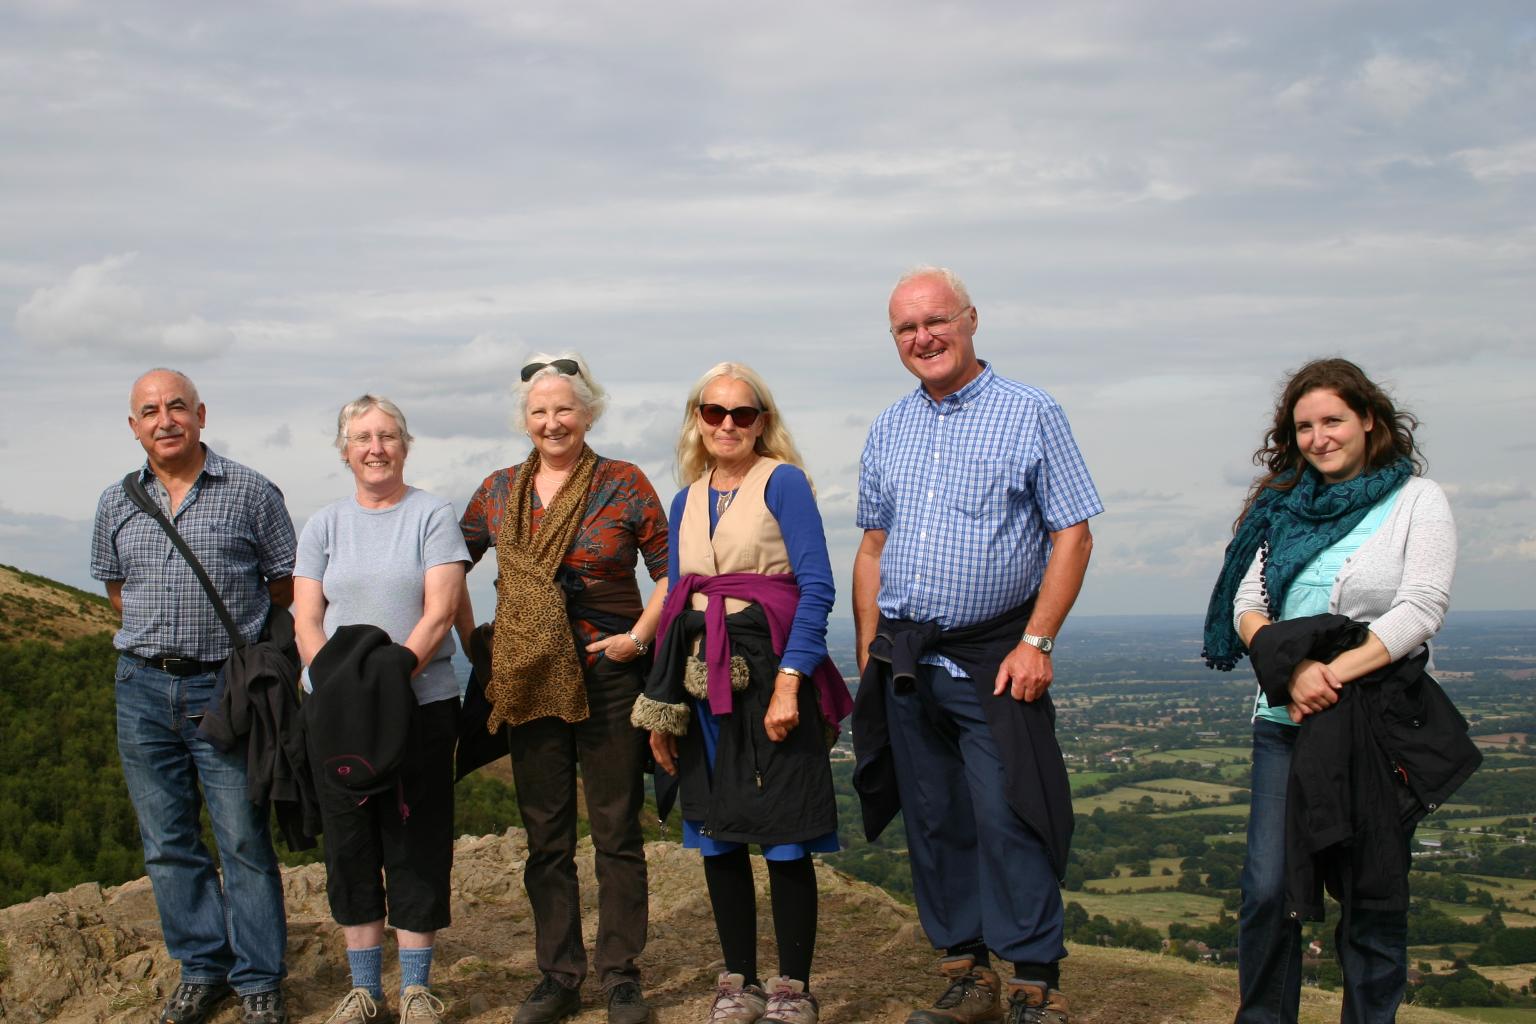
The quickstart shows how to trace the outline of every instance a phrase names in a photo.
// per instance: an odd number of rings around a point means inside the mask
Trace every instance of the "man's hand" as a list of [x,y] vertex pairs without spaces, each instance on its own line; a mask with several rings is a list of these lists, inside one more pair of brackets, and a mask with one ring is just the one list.
[[658,767],[670,775],[676,775],[677,746],[676,737],[668,733],[652,730],[650,734],[650,746],[653,757]]
[[1053,668],[1050,657],[1032,645],[1021,641],[1000,664],[994,687],[994,696],[1000,696],[1008,691],[1015,700],[1032,702],[1044,695],[1053,681]]
[[1326,710],[1338,701],[1338,690],[1344,686],[1327,664],[1307,659],[1299,663],[1293,672],[1290,683],[1291,704],[1288,712],[1293,722],[1299,723],[1308,715]]

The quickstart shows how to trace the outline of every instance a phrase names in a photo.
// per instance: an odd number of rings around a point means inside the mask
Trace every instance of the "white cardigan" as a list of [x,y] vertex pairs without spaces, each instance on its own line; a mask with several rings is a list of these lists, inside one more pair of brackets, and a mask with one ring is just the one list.
[[[1391,511],[1379,528],[1345,561],[1336,578],[1330,596],[1329,611],[1368,624],[1395,661],[1415,652],[1441,628],[1448,607],[1457,554],[1456,528],[1445,494],[1437,484],[1426,478],[1412,476],[1404,484]],[[1261,585],[1262,548],[1239,586],[1234,603],[1234,623],[1251,611],[1270,616]]]

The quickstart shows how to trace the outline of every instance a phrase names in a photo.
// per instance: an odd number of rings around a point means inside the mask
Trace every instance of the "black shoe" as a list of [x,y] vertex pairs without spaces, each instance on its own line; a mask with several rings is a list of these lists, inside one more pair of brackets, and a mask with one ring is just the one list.
[[578,1013],[581,1005],[579,991],[560,984],[552,975],[545,974],[537,986],[519,1007],[514,1016],[514,1024],[554,1024]]
[[160,1024],[203,1024],[224,1000],[233,995],[232,989],[224,982],[209,984],[182,982],[175,989],[160,1016]]
[[288,1020],[284,998],[280,989],[274,989],[265,992],[249,994],[241,997],[243,1014],[243,1024],[287,1024]]
[[633,981],[624,981],[612,988],[608,994],[607,1018],[608,1024],[648,1024],[651,1020],[651,1009],[644,999],[639,985]]

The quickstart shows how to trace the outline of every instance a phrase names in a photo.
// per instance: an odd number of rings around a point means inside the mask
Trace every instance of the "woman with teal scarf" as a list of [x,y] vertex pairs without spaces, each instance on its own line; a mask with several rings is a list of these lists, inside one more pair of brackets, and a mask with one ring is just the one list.
[[[1235,1024],[1294,1024],[1298,1013],[1301,965],[1301,925],[1286,914],[1284,861],[1286,784],[1297,727],[1307,715],[1327,713],[1344,685],[1421,650],[1444,622],[1456,559],[1456,531],[1443,490],[1426,478],[1412,433],[1418,423],[1350,361],[1326,358],[1309,363],[1293,375],[1278,398],[1273,422],[1253,460],[1265,470],[1254,482],[1229,544],[1206,616],[1204,657],[1211,667],[1229,671],[1242,658],[1256,633],[1275,621],[1323,613],[1341,614],[1370,626],[1366,641],[1329,662],[1303,661],[1290,680],[1290,704],[1271,708],[1261,692],[1255,700],[1252,792],[1239,921],[1239,1005]],[[1347,929],[1334,936],[1344,979],[1343,1022],[1392,1022],[1407,983],[1406,913],[1353,908]]]

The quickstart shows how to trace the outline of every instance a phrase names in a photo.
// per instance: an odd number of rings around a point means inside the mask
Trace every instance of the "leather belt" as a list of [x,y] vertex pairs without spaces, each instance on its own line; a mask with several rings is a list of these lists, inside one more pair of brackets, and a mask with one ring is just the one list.
[[223,664],[224,660],[212,661],[205,661],[177,656],[145,657],[134,655],[141,663],[179,677],[216,673]]

